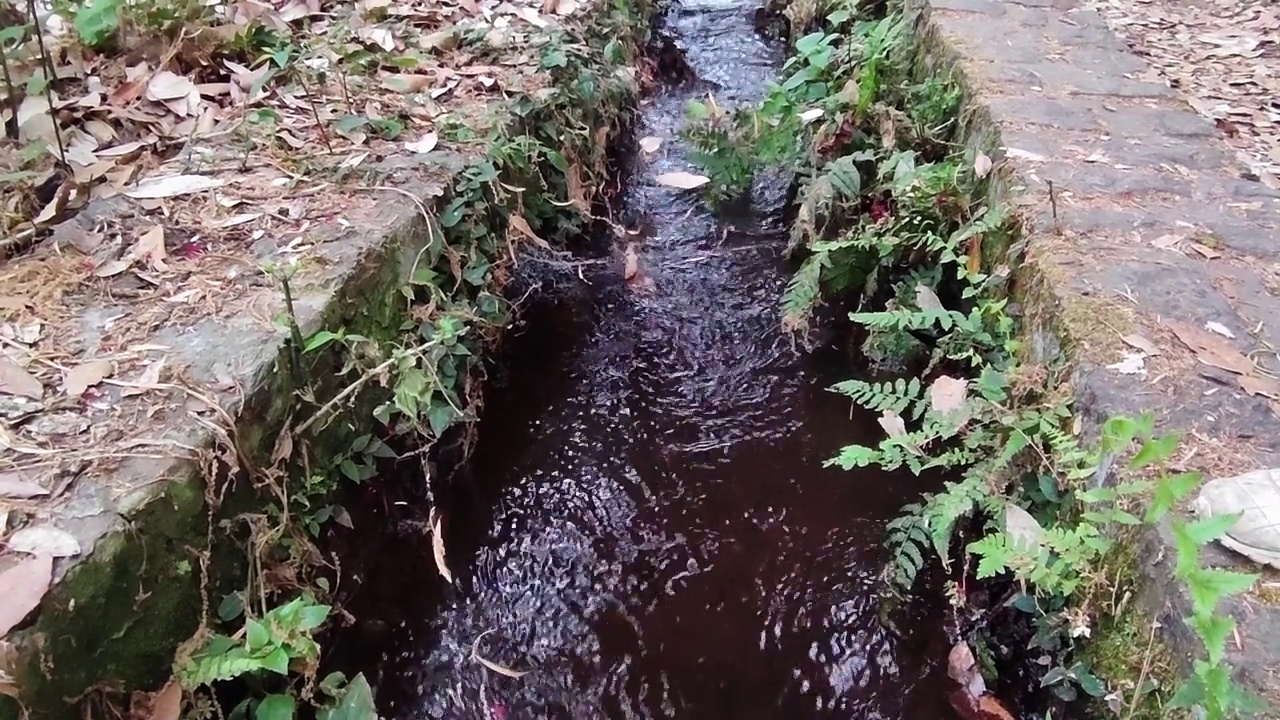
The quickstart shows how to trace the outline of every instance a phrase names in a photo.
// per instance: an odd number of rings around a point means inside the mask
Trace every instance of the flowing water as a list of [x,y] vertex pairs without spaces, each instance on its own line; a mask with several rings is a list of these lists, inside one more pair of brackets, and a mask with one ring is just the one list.
[[[877,621],[884,523],[927,484],[909,477],[824,469],[821,464],[847,442],[874,438],[866,417],[850,415],[850,403],[825,389],[841,377],[840,363],[796,353],[778,328],[777,304],[787,278],[781,187],[758,187],[752,208],[730,219],[713,216],[694,196],[654,184],[657,173],[692,169],[677,138],[685,102],[712,89],[721,104],[757,100],[781,63],[780,51],[755,35],[749,7],[730,0],[684,0],[671,8],[664,22],[701,82],[665,88],[646,100],[636,132],[666,139],[656,156],[639,160],[623,196],[624,216],[641,220],[639,256],[653,287],[639,291],[611,273],[534,304],[487,406],[469,479],[475,493],[450,510],[447,550],[458,585],[440,596],[428,540],[415,531],[382,545],[369,540],[352,603],[363,629],[339,638],[342,665],[371,677],[382,713],[393,718],[687,718],[701,720],[760,718],[897,718],[927,720],[946,717],[945,642],[937,612],[922,608],[892,635]],[[516,679],[475,661],[472,652],[509,670],[530,672]]]

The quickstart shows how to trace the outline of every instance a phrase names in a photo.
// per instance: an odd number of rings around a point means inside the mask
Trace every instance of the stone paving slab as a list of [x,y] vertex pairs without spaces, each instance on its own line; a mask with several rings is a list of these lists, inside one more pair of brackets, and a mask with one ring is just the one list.
[[[1167,328],[1171,320],[1203,328],[1208,321],[1222,324],[1235,338],[1226,341],[1265,371],[1280,370],[1274,349],[1280,330],[1280,193],[1248,177],[1213,123],[1193,110],[1175,90],[1150,81],[1151,69],[1112,33],[1100,16],[1076,0],[918,0],[923,41],[953,63],[967,92],[966,126],[973,145],[998,144],[1022,213],[1033,288],[1049,318],[1031,318],[1032,343],[1039,360],[1053,362],[1062,348],[1075,369],[1071,380],[1080,413],[1094,428],[1109,415],[1155,410],[1161,428],[1181,430],[1185,439],[1182,463],[1214,477],[1280,464],[1280,398],[1248,395],[1230,372],[1202,364]],[[1228,649],[1242,680],[1280,706],[1280,608],[1251,595],[1231,607],[1240,621],[1240,639]],[[1165,626],[1170,648],[1189,657],[1199,646],[1179,620],[1189,606],[1172,582],[1170,557],[1155,539],[1144,573],[1153,610]],[[1144,359],[1146,373],[1126,375],[1108,367],[1132,350],[1119,339],[1132,332],[1151,339],[1162,352]],[[1236,563],[1226,552],[1214,552],[1213,562]]]

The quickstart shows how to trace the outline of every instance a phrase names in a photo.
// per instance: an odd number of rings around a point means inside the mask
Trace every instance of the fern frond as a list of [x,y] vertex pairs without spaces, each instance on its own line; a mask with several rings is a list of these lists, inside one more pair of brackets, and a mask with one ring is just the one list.
[[943,309],[909,310],[902,308],[882,311],[850,313],[850,320],[872,328],[888,330],[923,330],[938,327],[945,331],[950,330],[960,321],[964,321],[964,315],[959,312]]
[[847,380],[832,386],[831,390],[847,396],[863,408],[880,413],[889,412],[902,415],[910,410],[910,418],[919,419],[928,405],[922,402],[924,394],[924,388],[918,377],[908,380],[900,378],[895,381],[869,382],[858,380]]
[[821,275],[824,264],[828,261],[828,255],[822,251],[808,257],[790,280],[782,299],[782,325],[784,330],[789,332],[802,331],[808,327],[808,320],[821,298]]

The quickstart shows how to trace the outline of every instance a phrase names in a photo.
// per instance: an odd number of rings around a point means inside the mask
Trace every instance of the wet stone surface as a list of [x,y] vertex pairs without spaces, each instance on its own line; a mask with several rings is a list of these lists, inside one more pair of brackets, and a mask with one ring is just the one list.
[[[1217,322],[1233,336],[1219,339],[1254,362],[1256,377],[1273,380],[1280,366],[1274,353],[1280,304],[1276,296],[1280,235],[1280,193],[1249,178],[1212,122],[1196,113],[1175,90],[1152,88],[1160,77],[1111,33],[1100,16],[1075,0],[1011,3],[982,0],[920,0],[927,17],[921,26],[935,53],[952,57],[971,92],[971,107],[985,109],[990,121],[971,128],[973,138],[999,136],[1000,155],[1022,189],[1014,195],[1031,230],[1028,255],[1046,282],[1043,315],[1065,338],[1076,369],[1072,387],[1092,428],[1111,414],[1155,409],[1161,427],[1184,433],[1183,462],[1213,478],[1280,464],[1280,393],[1246,393],[1237,375],[1204,364],[1170,332],[1170,321],[1200,327]],[[1280,609],[1258,597],[1245,597],[1231,608],[1240,620],[1240,639],[1227,647],[1244,680],[1276,703],[1280,666]],[[1176,651],[1192,653],[1198,644],[1178,621],[1188,607],[1180,590],[1172,585],[1162,538],[1153,538],[1149,565],[1141,568],[1151,581],[1150,600],[1164,622]],[[1109,366],[1134,350],[1119,339],[1133,332],[1152,340],[1161,354],[1144,358],[1144,373],[1124,374]],[[1218,552],[1214,561],[1233,564],[1237,559]],[[1055,347],[1053,343],[1034,337],[1032,346]]]
[[[846,443],[868,438],[874,419],[850,416],[849,402],[825,390],[848,370],[840,359],[798,355],[779,331],[777,303],[788,276],[780,211],[784,184],[761,183],[750,211],[715,218],[695,195],[660,186],[651,179],[660,173],[693,170],[677,137],[685,103],[715,85],[718,103],[755,100],[775,75],[781,54],[753,34],[750,5],[702,0],[675,5],[666,21],[699,81],[659,91],[645,101],[636,135],[663,137],[661,151],[637,162],[624,195],[623,217],[637,218],[645,229],[635,247],[645,282],[600,275],[526,309],[525,330],[487,402],[471,479],[476,494],[448,509],[448,562],[458,581],[441,602],[433,601],[431,550],[421,534],[384,553],[375,552],[348,607],[373,634],[338,640],[341,663],[372,675],[383,712],[395,718],[898,718],[926,720],[946,715],[945,643],[940,608],[907,608],[901,637],[886,631],[878,617],[884,524],[935,480],[823,469],[822,463]],[[473,649],[486,659],[529,675],[510,678],[472,659]],[[600,254],[618,253],[607,235],[597,240]]]

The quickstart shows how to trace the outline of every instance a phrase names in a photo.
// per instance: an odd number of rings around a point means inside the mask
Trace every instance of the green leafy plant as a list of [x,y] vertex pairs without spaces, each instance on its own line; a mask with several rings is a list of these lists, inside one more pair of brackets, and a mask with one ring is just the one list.
[[[886,436],[874,444],[846,446],[830,465],[945,472],[941,488],[908,505],[887,528],[891,559],[885,573],[901,591],[911,588],[934,557],[946,572],[990,583],[1011,583],[1019,591],[1010,606],[1025,614],[1034,630],[1028,648],[1043,655],[1041,686],[1065,700],[1106,695],[1108,685],[1078,653],[1104,606],[1095,600],[1113,581],[1106,572],[1122,538],[1160,522],[1200,483],[1199,475],[1166,470],[1178,439],[1154,434],[1152,418],[1115,418],[1104,425],[1101,448],[1088,450],[1079,441],[1069,404],[1045,391],[1058,382],[1052,371],[1018,364],[1024,354],[1005,291],[1011,264],[1017,262],[1016,224],[987,196],[990,166],[981,152],[953,142],[961,91],[947,76],[919,80],[900,5],[872,6],[829,3],[819,29],[797,39],[782,79],[756,107],[725,109],[706,102],[689,107],[686,135],[699,150],[698,160],[711,179],[713,200],[740,192],[761,167],[781,164],[795,171],[797,193],[790,248],[802,258],[781,300],[783,327],[805,338],[814,308],[825,301],[845,303],[868,348],[916,354],[918,378],[843,381],[832,389],[878,415]],[[1179,576],[1195,598],[1187,624],[1204,640],[1205,654],[1171,705],[1197,708],[1208,718],[1237,717],[1250,707],[1223,662],[1223,647],[1235,623],[1217,608],[1223,599],[1252,585],[1253,576],[1202,567],[1197,550],[1226,530],[1230,519],[1173,521]],[[1110,476],[1114,462],[1137,444],[1118,481]],[[960,582],[949,588],[957,607],[966,604]]]

